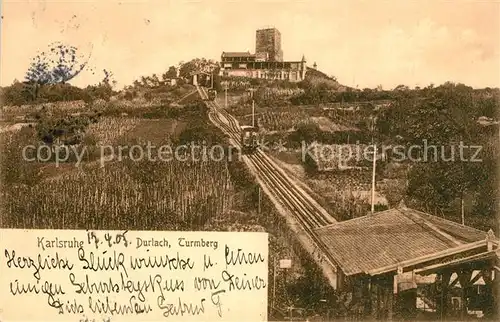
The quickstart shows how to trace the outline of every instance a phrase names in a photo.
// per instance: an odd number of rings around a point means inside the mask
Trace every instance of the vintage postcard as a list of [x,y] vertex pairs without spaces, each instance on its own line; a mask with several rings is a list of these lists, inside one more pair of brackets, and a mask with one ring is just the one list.
[[193,321],[500,320],[499,170],[500,126],[500,1],[299,0],[125,0],[53,1],[3,0],[0,9],[0,321]]

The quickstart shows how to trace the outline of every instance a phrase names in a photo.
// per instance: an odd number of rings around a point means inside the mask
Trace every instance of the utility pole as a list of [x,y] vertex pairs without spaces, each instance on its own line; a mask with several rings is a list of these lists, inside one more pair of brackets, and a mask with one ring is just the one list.
[[462,193],[461,200],[461,214],[462,226],[466,225],[465,224],[465,220],[464,207],[464,197]]
[[253,97],[253,93],[252,95],[252,126],[255,127],[255,107]]
[[259,184],[258,189],[258,214],[262,213],[261,212],[261,188]]
[[252,127],[255,127],[255,112],[254,95],[253,96],[255,89],[252,88],[248,91],[250,91],[252,100]]
[[371,128],[372,134],[373,156],[372,171],[372,181],[371,202],[371,214],[374,214],[375,197],[376,169],[376,164],[377,150],[376,145],[374,142],[374,138],[373,133],[375,126],[375,118],[372,118],[372,124]]
[[371,201],[371,211],[372,215],[374,213],[375,197],[375,188],[376,168],[376,152],[377,152],[375,143],[374,145],[373,143],[373,155],[372,174],[372,182]]
[[275,308],[276,304],[276,259],[274,256],[273,261],[273,296],[272,307]]
[[226,83],[224,88],[225,90],[225,107],[227,110],[228,104],[227,93],[228,87]]

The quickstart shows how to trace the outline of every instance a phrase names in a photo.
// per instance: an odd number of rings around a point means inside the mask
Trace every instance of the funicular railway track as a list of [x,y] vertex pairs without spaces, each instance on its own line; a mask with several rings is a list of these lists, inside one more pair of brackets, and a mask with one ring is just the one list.
[[[242,156],[242,160],[256,170],[255,174],[262,182],[264,191],[268,191],[280,205],[288,214],[292,214],[294,219],[298,222],[302,230],[314,248],[311,252],[321,255],[313,258],[320,261],[326,260],[333,270],[334,265],[332,260],[324,250],[325,247],[315,233],[314,229],[326,225],[336,222],[330,215],[303,190],[295,184],[281,168],[267,155],[262,150],[258,148],[255,153]],[[231,143],[241,151],[240,136],[240,126],[233,116],[228,113],[225,109],[219,107],[215,101],[205,101],[210,110],[209,115],[210,120],[224,132],[231,139]],[[202,87],[198,87],[199,95],[204,99],[208,98],[206,90]]]

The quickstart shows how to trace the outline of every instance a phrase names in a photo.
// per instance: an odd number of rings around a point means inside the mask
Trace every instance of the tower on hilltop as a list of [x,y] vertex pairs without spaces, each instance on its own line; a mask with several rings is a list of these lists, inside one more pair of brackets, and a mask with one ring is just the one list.
[[255,54],[261,56],[267,56],[267,61],[274,61],[283,62],[283,52],[281,48],[281,35],[277,28],[267,28],[265,29],[260,29],[256,31],[256,49]]

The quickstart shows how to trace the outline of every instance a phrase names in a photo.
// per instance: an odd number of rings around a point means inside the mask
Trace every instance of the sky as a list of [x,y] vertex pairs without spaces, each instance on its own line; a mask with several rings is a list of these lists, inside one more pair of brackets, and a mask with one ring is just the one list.
[[89,65],[99,73],[83,72],[70,83],[79,86],[98,83],[103,76],[102,69],[111,70],[119,86],[131,84],[135,79],[155,73],[160,76],[171,65],[197,57],[219,60],[222,51],[255,51],[255,29],[274,26],[281,32],[284,60],[300,60],[304,54],[310,67],[316,62],[319,70],[334,76],[344,85],[362,88],[379,86],[389,90],[400,84],[423,87],[432,83],[437,85],[447,81],[463,83],[475,87],[500,87],[500,1],[386,0],[357,1],[343,0],[253,0],[236,1],[226,0],[202,0],[118,1],[104,0],[51,1],[3,0],[1,4],[0,47],[0,86],[10,85],[14,79],[22,80],[31,60],[38,52],[47,50],[52,42],[58,42],[77,47],[80,54],[90,58]]

